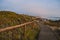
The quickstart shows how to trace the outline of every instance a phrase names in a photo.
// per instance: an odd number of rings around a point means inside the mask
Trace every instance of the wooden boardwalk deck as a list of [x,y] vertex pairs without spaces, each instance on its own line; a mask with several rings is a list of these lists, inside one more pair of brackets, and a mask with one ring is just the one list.
[[56,36],[55,35],[50,28],[44,25],[42,26],[41,27],[41,31],[40,31],[38,40],[57,40]]

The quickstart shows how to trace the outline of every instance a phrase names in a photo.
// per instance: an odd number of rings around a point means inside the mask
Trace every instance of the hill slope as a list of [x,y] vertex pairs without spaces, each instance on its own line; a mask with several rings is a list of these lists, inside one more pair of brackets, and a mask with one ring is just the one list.
[[[25,26],[19,27],[21,28],[16,28],[11,30],[3,31],[5,32],[0,32],[0,40],[37,40],[37,35],[39,34],[40,28],[39,22],[35,22],[37,21],[33,22],[32,24],[29,24]],[[19,25],[17,24],[21,25],[19,24],[27,22],[34,20],[35,17],[30,16],[21,14],[16,14],[15,12],[5,11],[0,11],[0,29],[3,28],[5,28],[10,26]],[[24,28],[25,27],[27,28]]]
[[0,28],[4,28],[8,26],[11,26],[23,23],[30,21],[34,20],[32,18],[32,16],[30,16],[22,14],[16,14],[15,12],[5,11],[0,11]]

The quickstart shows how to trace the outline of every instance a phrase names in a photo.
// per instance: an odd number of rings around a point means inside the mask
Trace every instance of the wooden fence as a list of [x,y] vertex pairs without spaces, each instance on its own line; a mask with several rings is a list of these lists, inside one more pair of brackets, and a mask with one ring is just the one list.
[[[9,35],[9,36],[6,33],[8,33],[8,32],[12,32],[11,30],[15,30],[13,32],[16,31],[17,34],[16,28],[18,30],[19,28],[21,28],[21,27],[24,28],[24,30],[23,29],[24,33],[21,33],[22,36],[21,37],[19,40],[22,40],[24,35],[25,36],[26,27],[27,27],[27,25],[34,23],[34,22],[40,22],[38,20],[34,20],[35,21],[27,22],[22,24],[24,24],[16,25],[16,26],[6,27],[6,28],[2,28],[2,29],[0,29],[0,40],[6,40],[7,39],[7,40],[10,40],[8,38],[9,37],[11,40],[15,40],[15,39],[11,39],[11,38],[13,38],[13,35]],[[1,35],[3,35],[2,37],[5,37],[4,35],[6,34],[6,39],[5,38],[3,39],[3,38],[1,38]],[[20,31],[18,33],[20,33]],[[17,38],[16,40],[18,40]],[[5,34],[2,33],[5,33]],[[10,33],[9,34],[10,34]]]

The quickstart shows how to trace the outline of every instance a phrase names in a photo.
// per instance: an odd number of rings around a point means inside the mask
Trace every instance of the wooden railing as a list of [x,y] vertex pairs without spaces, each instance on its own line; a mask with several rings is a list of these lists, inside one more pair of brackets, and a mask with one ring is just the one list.
[[14,29],[17,28],[24,26],[25,26],[26,29],[26,25],[30,24],[36,21],[36,22],[40,22],[36,20],[35,20],[31,22],[27,22],[19,25],[8,27],[0,29],[0,33],[1,32]]
[[[36,27],[32,24],[39,24],[39,19],[36,19],[30,22],[28,22],[18,25],[9,27],[3,28],[0,29],[0,40],[25,40],[24,38],[26,37],[26,32],[27,30],[25,30],[29,28],[27,27],[32,28],[28,30],[36,30],[33,28]],[[20,37],[16,39],[15,39],[16,35],[19,35]],[[33,25],[33,26],[32,27],[32,25]],[[33,31],[33,32],[34,32],[35,31]]]

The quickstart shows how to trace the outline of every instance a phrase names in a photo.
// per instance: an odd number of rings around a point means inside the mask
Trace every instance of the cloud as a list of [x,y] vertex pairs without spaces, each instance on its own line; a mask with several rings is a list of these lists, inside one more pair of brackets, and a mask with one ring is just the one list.
[[0,2],[0,10],[9,10],[14,11],[20,13],[22,13],[20,12],[33,15],[46,16],[55,16],[53,15],[58,16],[60,12],[59,9],[60,11],[59,1],[53,0],[2,0],[4,1]]
[[41,15],[39,16],[44,15],[47,13],[47,9],[43,8],[44,7],[32,6],[30,5],[27,9],[26,7],[28,6],[25,6],[26,9],[25,10],[29,12],[33,13],[37,15]]

